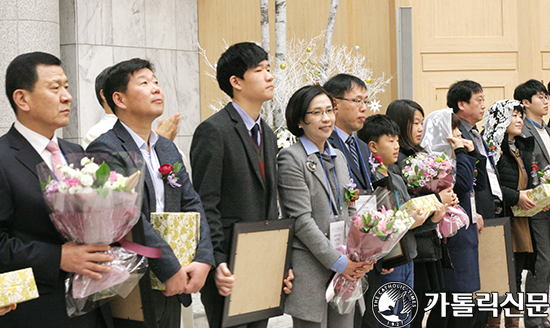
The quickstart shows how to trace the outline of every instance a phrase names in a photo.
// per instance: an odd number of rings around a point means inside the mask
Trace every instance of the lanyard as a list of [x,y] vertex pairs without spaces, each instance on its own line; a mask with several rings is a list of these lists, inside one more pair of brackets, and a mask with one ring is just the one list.
[[[367,177],[368,182],[372,191],[374,189],[372,185],[371,179],[365,164],[360,147],[357,146],[357,150],[359,154],[361,163]],[[346,158],[346,161],[350,175],[353,179],[353,174],[347,157],[347,153],[348,151],[342,141],[342,140],[338,134],[337,134],[339,142],[344,153]],[[358,142],[354,134],[352,132],[351,136],[355,139],[355,144],[358,145]]]
[[[325,175],[328,189],[329,193],[329,199],[331,204],[331,208],[333,208],[340,209],[339,213],[343,212],[343,209],[341,203],[340,196],[337,179],[336,177],[334,164],[332,160],[332,156],[330,156],[331,163],[333,166],[333,172],[336,190],[337,190],[338,203],[339,207],[336,207],[336,205],[332,198],[332,190],[324,164],[324,161],[320,152],[319,155],[320,159]],[[331,215],[333,215],[332,209],[331,211]]]

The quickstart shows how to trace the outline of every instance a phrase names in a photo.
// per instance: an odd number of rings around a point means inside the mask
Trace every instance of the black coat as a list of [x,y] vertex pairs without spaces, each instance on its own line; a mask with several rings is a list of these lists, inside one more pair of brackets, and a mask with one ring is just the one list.
[[[519,167],[514,154],[510,151],[508,139],[508,135],[506,133],[501,147],[502,153],[496,167],[500,176],[501,187],[505,201],[505,216],[509,216],[513,221],[514,217],[511,206],[517,205],[519,198],[519,192],[517,189],[519,178]],[[520,156],[523,162],[528,178],[528,188],[534,188],[533,179],[530,174],[532,167],[532,163],[536,160],[534,151],[535,145],[535,138],[532,136],[527,137],[523,136],[515,136],[515,143],[520,152]],[[530,253],[524,265],[524,269],[535,272],[536,253]],[[535,241],[532,234],[534,229],[531,229],[531,238],[533,247],[536,251]]]
[[[514,154],[510,151],[508,139],[508,135],[506,134],[501,146],[502,154],[496,167],[500,177],[500,181],[504,199],[506,204],[505,211],[506,216],[513,216],[510,207],[511,206],[517,205],[519,198],[519,192],[517,189],[519,177],[519,167]],[[532,178],[530,174],[532,167],[532,163],[535,159],[533,151],[534,151],[534,138],[532,137],[517,136],[515,139],[515,143],[520,152],[520,156],[523,161],[528,177],[528,188],[532,188],[533,184]]]

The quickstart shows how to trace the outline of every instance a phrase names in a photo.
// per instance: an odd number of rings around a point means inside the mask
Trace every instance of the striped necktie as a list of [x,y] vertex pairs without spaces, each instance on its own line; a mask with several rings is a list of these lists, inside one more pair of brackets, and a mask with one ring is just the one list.
[[356,167],[360,170],[359,162],[359,158],[356,144],[355,140],[353,136],[354,135],[350,135],[346,141],[347,145],[348,144],[351,155],[353,159],[353,161]]

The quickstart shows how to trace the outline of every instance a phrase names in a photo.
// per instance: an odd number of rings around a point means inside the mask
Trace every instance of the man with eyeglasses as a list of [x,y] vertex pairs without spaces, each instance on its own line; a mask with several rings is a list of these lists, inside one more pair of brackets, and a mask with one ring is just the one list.
[[[359,131],[363,126],[367,115],[367,111],[369,103],[367,92],[367,87],[364,81],[355,76],[347,74],[338,74],[327,81],[322,87],[332,96],[336,113],[336,121],[335,128],[328,140],[331,145],[344,153],[347,161],[351,177],[362,193],[370,193],[373,189],[372,185],[371,168],[369,164],[370,150],[367,144],[355,136],[355,132]],[[355,328],[364,327],[378,327],[378,324],[370,308],[374,294],[381,282],[382,261],[379,261],[368,275],[369,288],[364,297],[366,309],[364,316],[358,307],[355,312],[354,324]]]
[[[543,116],[548,114],[548,92],[546,88],[540,81],[533,79],[517,86],[514,92],[514,99],[521,101],[525,108],[526,116],[522,132],[527,137],[533,137],[535,140],[535,148],[533,152],[534,158],[540,168],[544,168],[550,164],[550,130],[543,120]],[[535,269],[536,275],[529,271],[527,277],[525,287],[525,292],[543,292],[548,294],[549,290],[550,276],[550,212],[543,211],[531,218],[531,225],[532,233],[536,247],[537,256],[535,262]],[[529,317],[526,312],[524,319],[525,327],[529,328],[534,327],[550,327],[550,323],[546,317]],[[547,310],[544,308],[541,314]]]

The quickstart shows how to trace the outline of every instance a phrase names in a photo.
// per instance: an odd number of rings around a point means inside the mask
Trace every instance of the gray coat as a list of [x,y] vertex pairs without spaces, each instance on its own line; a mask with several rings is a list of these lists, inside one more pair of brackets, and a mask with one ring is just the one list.
[[[315,322],[321,322],[324,308],[326,307],[325,292],[329,281],[334,273],[329,267],[341,256],[340,252],[334,249],[329,240],[329,231],[331,207],[326,179],[318,154],[312,154],[308,156],[300,141],[290,147],[280,151],[277,161],[278,165],[278,186],[282,213],[284,218],[292,218],[296,220],[291,262],[295,277],[292,293],[287,297],[285,312],[300,319]],[[346,221],[355,213],[355,208],[348,206],[344,199],[345,186],[349,183],[350,177],[343,153],[335,148],[337,155],[334,162],[343,211]],[[327,174],[333,174],[328,169]]]

